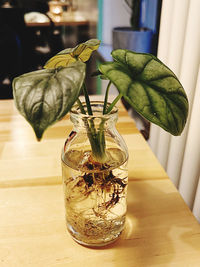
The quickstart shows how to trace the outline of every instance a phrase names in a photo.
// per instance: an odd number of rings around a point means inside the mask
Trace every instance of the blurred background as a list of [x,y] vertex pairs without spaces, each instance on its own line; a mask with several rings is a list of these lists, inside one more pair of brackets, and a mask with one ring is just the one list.
[[[157,42],[159,23],[161,4],[161,0],[152,0],[148,1],[140,0],[131,1],[121,0],[60,0],[56,1],[38,0],[0,0],[0,56],[1,60],[0,71],[0,99],[12,98],[12,82],[13,78],[21,74],[38,69],[41,69],[48,59],[63,49],[76,46],[79,42],[84,42],[91,38],[98,38],[102,41],[99,53],[94,55],[88,63],[88,72],[87,83],[90,94],[102,94],[105,90],[105,84],[95,78],[90,78],[90,73],[96,69],[97,61],[111,60],[110,53],[113,48],[128,48],[124,45],[131,41],[126,40],[127,36],[118,35],[113,33],[115,27],[125,27],[127,33],[128,27],[137,32],[141,32],[145,39],[138,42],[134,36],[132,43],[138,43],[138,47],[134,47],[130,42],[129,48],[136,51],[157,53]],[[110,91],[116,93],[115,88]],[[136,38],[140,40],[140,35]]]
[[12,82],[13,78],[21,74],[34,70],[41,69],[47,60],[54,55],[65,48],[72,47],[78,43],[83,42],[92,37],[96,37],[97,13],[97,1],[67,1],[25,0],[0,0],[0,56],[1,60],[0,71],[0,98],[5,99],[12,98]]

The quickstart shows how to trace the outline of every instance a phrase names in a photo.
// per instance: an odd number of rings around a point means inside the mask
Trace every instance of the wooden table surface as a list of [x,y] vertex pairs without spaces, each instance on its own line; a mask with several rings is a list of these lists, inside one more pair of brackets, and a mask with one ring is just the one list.
[[128,146],[130,158],[129,165],[128,210],[125,230],[118,241],[104,248],[92,249],[81,246],[72,240],[65,227],[63,192],[62,194],[60,157],[62,146],[72,127],[68,114],[64,119],[47,130],[42,141],[38,143],[30,126],[18,113],[15,108],[12,100],[0,100],[0,263],[1,267],[35,266],[39,267],[62,266],[112,267],[169,266],[192,266],[200,266],[200,226],[188,208],[151,151],[148,145],[136,128],[134,122],[127,115],[126,111],[120,106],[117,128],[124,138]]
[[[77,11],[65,11],[60,15],[56,15],[50,12],[47,13],[47,14],[50,18],[55,26],[74,26],[89,25],[89,20],[86,19],[81,12]],[[45,22],[33,21],[31,22],[26,22],[27,27],[43,27],[50,26],[50,22]]]

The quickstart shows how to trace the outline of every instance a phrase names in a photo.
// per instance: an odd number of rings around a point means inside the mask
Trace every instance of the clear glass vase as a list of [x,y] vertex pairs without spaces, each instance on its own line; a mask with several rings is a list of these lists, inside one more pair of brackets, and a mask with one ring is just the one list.
[[91,102],[93,116],[81,114],[80,110],[78,106],[73,107],[70,114],[70,118],[74,126],[73,130],[66,141],[62,153],[62,170],[67,228],[74,240],[83,245],[90,246],[103,246],[113,242],[118,238],[124,228],[127,205],[126,201],[128,178],[127,161],[128,163],[128,151],[125,143],[115,127],[118,115],[118,111],[116,107],[108,114],[103,115],[103,102]]

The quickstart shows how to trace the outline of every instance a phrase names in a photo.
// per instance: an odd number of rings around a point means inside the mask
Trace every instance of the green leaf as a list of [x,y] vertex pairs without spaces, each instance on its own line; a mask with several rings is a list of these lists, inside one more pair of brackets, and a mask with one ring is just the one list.
[[101,64],[99,68],[102,73],[109,78],[123,96],[126,101],[139,113],[148,120],[158,125],[167,131],[174,135],[180,135],[184,128],[187,119],[188,111],[188,102],[186,94],[181,84],[178,79],[172,71],[158,59],[154,56],[150,54],[137,53],[127,50],[120,49],[112,51],[112,55],[115,61]]
[[85,64],[81,62],[77,62],[65,68],[41,70],[24,74],[14,79],[13,84],[13,93],[17,109],[26,119],[30,123],[34,130],[38,140],[42,138],[43,133],[47,127],[59,120],[64,116],[65,116],[77,99],[85,77]]
[[99,76],[101,78],[99,79],[105,80],[109,80],[106,76],[102,75],[102,73],[98,70],[94,72],[91,74],[91,77],[94,77]]
[[49,69],[50,68],[56,68],[61,66],[65,67],[72,63],[77,61],[78,60],[84,62],[88,61],[93,51],[97,50],[100,44],[100,41],[97,39],[91,39],[83,43],[82,43],[78,45],[74,48],[68,48],[64,50],[63,50],[53,57],[48,60],[44,67],[45,68]]

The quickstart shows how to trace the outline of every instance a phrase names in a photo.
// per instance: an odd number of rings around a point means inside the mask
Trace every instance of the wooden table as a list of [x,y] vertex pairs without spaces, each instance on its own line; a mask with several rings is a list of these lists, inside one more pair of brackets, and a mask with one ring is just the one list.
[[18,113],[15,108],[12,100],[0,100],[0,263],[1,267],[35,266],[39,267],[62,266],[112,267],[169,266],[188,267],[200,266],[200,226],[188,208],[151,151],[148,145],[136,128],[134,122],[127,115],[126,111],[120,105],[119,112],[118,129],[123,136],[128,146],[130,155],[129,166],[128,210],[125,230],[118,241],[104,248],[98,249],[90,249],[82,246],[73,241],[66,230],[64,216],[64,205],[61,181],[60,152],[65,139],[71,129],[71,123],[68,116],[47,130],[42,141],[38,143],[31,128],[27,123]]
[[[47,14],[50,18],[55,26],[74,26],[89,25],[89,20],[88,20],[83,16],[81,12],[77,11],[65,11],[60,15],[56,15],[50,12],[47,13]],[[51,23],[49,22],[43,22],[36,21],[32,22],[26,22],[27,27],[43,27],[50,26]]]

